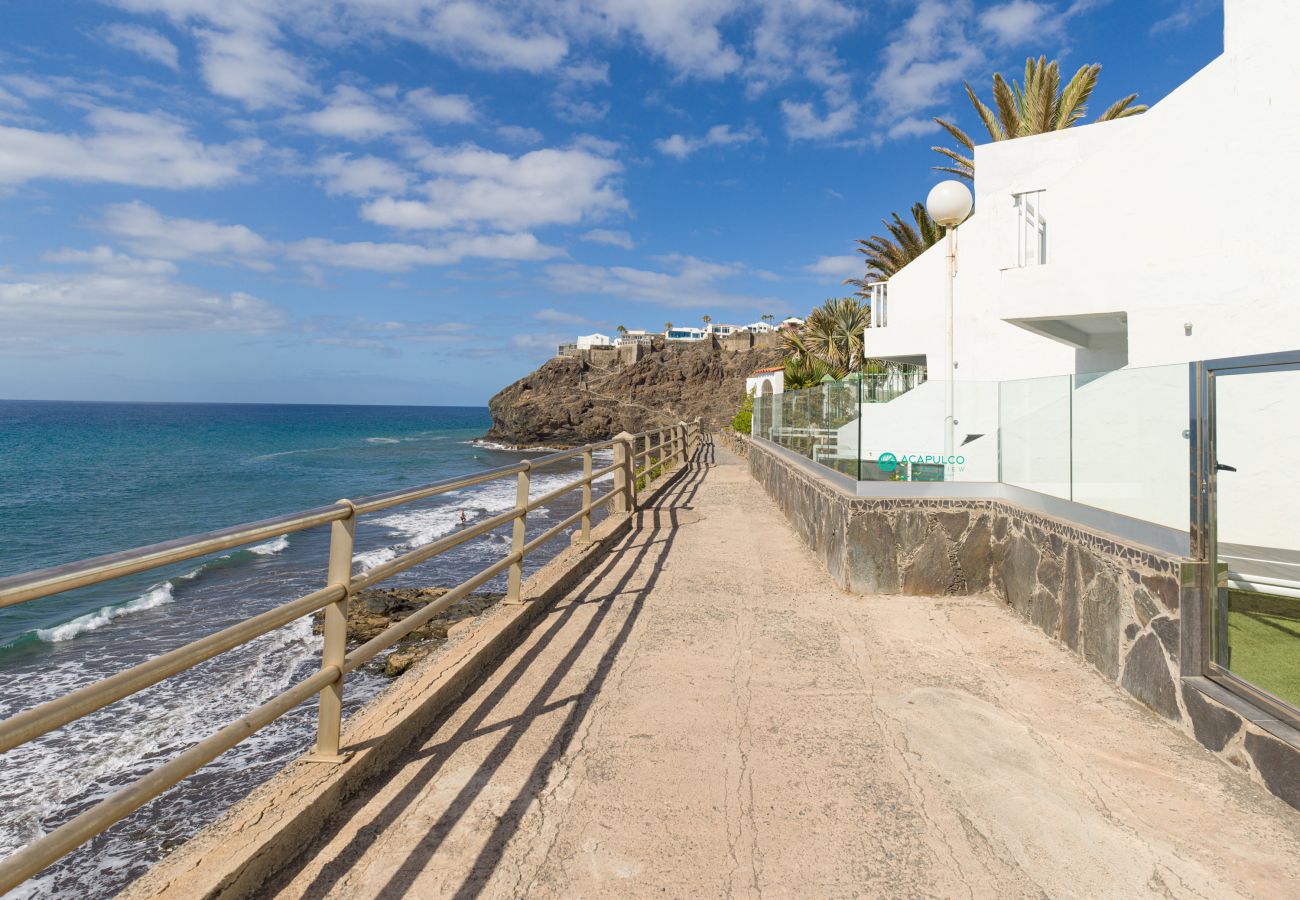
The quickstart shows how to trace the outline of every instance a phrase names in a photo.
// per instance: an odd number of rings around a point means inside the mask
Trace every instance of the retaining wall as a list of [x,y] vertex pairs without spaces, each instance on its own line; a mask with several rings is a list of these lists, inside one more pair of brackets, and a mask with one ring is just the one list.
[[1199,637],[1200,578],[1203,565],[1090,530],[998,499],[858,498],[815,473],[816,464],[792,461],[763,441],[749,441],[749,469],[839,585],[848,592],[928,595],[992,594],[1081,657],[1139,701],[1236,766],[1249,770],[1255,779],[1293,806],[1300,806],[1300,735],[1190,671],[1182,657],[1185,640],[1192,656]]

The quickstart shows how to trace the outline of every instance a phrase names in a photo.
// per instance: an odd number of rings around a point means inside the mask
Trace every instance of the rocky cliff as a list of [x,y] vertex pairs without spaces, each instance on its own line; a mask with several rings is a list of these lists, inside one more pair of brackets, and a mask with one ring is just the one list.
[[781,351],[772,347],[735,353],[697,344],[683,349],[665,349],[622,368],[598,369],[579,359],[553,358],[531,374],[499,392],[488,402],[493,424],[485,439],[515,446],[572,446],[605,439],[623,431],[636,432],[701,417],[707,425],[715,428],[731,420],[743,398],[745,378],[755,369],[781,363]]

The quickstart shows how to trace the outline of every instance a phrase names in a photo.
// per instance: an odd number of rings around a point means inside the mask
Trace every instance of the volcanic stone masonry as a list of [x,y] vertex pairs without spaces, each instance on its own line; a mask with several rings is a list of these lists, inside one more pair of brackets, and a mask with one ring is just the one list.
[[[1115,539],[1001,500],[983,499],[858,498],[786,459],[762,442],[752,441],[748,456],[751,473],[781,508],[788,520],[844,590],[859,594],[962,595],[990,592],[1161,716],[1183,728],[1204,746],[1245,770],[1285,801],[1300,809],[1300,752],[1181,679],[1179,669],[1182,632],[1180,570],[1188,561]],[[1187,603],[1195,602],[1195,592],[1188,588]]]

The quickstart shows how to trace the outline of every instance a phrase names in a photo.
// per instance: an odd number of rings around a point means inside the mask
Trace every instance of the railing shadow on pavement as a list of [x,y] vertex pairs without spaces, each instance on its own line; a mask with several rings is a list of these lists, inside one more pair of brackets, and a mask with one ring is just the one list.
[[[443,741],[405,759],[408,763],[425,757],[420,769],[373,819],[358,828],[352,841],[321,869],[300,896],[307,898],[325,898],[373,844],[417,799],[457,749],[466,742],[505,729],[505,734],[376,896],[407,897],[417,875],[425,867],[536,719],[569,705],[568,716],[485,843],[455,895],[462,898],[476,897],[489,881],[506,846],[592,706],[658,580],[659,571],[676,538],[679,511],[689,508],[716,456],[711,438],[702,435],[689,465],[673,471],[656,500],[635,512],[635,527],[576,593],[558,602],[546,615],[553,618],[527,649],[453,734]],[[598,603],[598,609],[561,661],[554,667],[522,713],[485,727],[486,721],[582,607]],[[628,610],[616,636],[601,657],[590,680],[581,691],[555,699],[551,698],[610,616],[622,607]],[[385,787],[380,780],[358,794],[334,817],[335,827],[325,827],[315,846],[300,854],[296,862],[281,870],[280,886],[289,883],[324,848],[350,811],[360,810]],[[462,695],[462,699],[440,713],[413,746],[419,746],[433,737],[499,669],[490,666]],[[596,595],[605,578],[627,561],[629,551],[636,554],[613,588]],[[646,562],[650,573],[644,585],[633,590],[628,603],[616,604]]]

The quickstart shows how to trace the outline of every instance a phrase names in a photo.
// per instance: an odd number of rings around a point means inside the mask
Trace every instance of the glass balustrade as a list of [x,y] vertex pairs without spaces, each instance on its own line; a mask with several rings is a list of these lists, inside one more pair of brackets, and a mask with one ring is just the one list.
[[1000,482],[1176,529],[1189,527],[1188,368],[1176,365],[997,382],[924,380],[923,370],[854,376],[801,390],[754,398],[753,434],[819,464],[864,482]]

